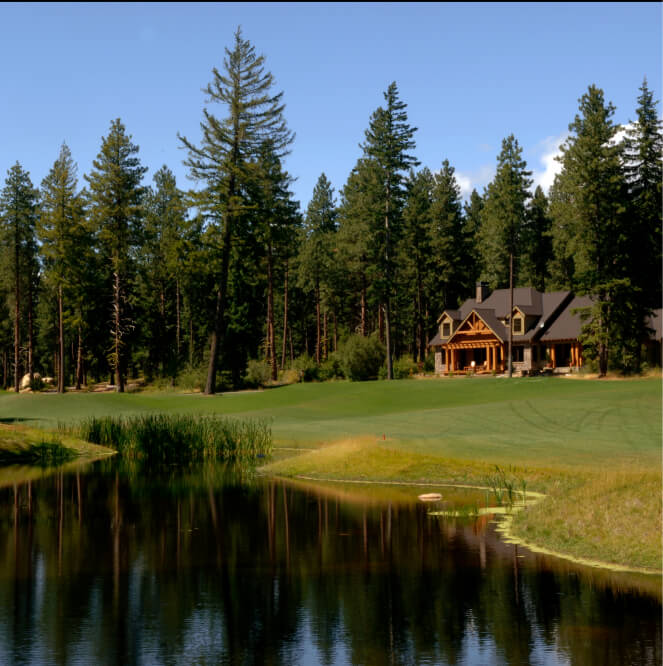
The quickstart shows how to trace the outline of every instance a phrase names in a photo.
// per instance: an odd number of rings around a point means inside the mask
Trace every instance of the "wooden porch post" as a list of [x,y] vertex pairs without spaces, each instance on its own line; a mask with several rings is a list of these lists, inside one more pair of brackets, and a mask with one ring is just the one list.
[[553,344],[552,343],[550,347],[551,351],[551,364],[553,369],[556,368],[556,364],[555,345]]

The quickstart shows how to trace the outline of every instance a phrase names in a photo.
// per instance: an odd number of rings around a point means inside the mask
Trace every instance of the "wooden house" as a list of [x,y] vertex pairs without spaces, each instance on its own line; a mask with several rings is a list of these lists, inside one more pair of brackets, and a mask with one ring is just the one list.
[[513,288],[513,311],[509,310],[509,289],[500,289],[489,293],[486,283],[478,283],[475,298],[466,300],[458,310],[446,310],[439,316],[437,333],[429,343],[435,354],[435,371],[439,374],[453,372],[504,372],[507,366],[509,320],[513,328],[512,343],[512,365],[514,372],[526,374],[548,368],[553,372],[565,372],[583,366],[582,348],[578,338],[583,324],[579,315],[573,313],[573,309],[591,305],[590,297],[579,297],[568,291],[542,293],[533,288]]

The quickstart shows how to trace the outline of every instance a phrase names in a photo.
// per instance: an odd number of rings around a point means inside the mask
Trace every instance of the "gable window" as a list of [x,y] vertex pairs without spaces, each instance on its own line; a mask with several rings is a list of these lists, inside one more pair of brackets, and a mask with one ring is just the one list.
[[522,319],[519,317],[517,317],[513,319],[513,332],[516,333],[522,333]]
[[449,337],[451,333],[451,327],[450,322],[444,322],[442,326],[442,337]]

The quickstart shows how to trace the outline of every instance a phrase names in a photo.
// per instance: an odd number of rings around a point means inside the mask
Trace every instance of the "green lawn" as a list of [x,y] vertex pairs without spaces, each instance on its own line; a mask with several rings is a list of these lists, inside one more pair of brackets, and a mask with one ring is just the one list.
[[277,443],[292,446],[309,446],[364,435],[386,440],[385,444],[419,453],[493,461],[504,464],[529,463],[561,465],[612,463],[616,457],[623,462],[659,465],[661,448],[661,381],[654,379],[619,381],[590,381],[555,378],[458,378],[435,380],[407,380],[388,382],[301,384],[263,391],[208,396],[171,393],[104,394],[0,394],[0,420],[14,419],[48,429],[63,421],[73,421],[89,415],[132,414],[151,411],[217,413],[273,419],[272,428]]
[[528,489],[548,493],[548,499],[514,517],[512,532],[526,541],[571,556],[661,571],[661,379],[593,380],[554,378],[525,378],[457,377],[449,379],[408,380],[388,382],[301,384],[262,391],[207,396],[162,392],[123,394],[0,394],[0,420],[54,429],[58,422],[72,422],[90,415],[114,415],[150,412],[211,413],[271,419],[276,447],[314,449],[274,461],[264,469],[272,474],[332,479],[481,484],[498,464],[516,479],[525,479]]

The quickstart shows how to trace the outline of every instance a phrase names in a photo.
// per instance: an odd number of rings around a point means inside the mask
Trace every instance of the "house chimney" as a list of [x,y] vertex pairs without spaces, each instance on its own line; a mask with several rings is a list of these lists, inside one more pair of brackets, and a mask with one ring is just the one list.
[[476,300],[477,304],[481,303],[488,297],[489,293],[488,282],[476,282]]

